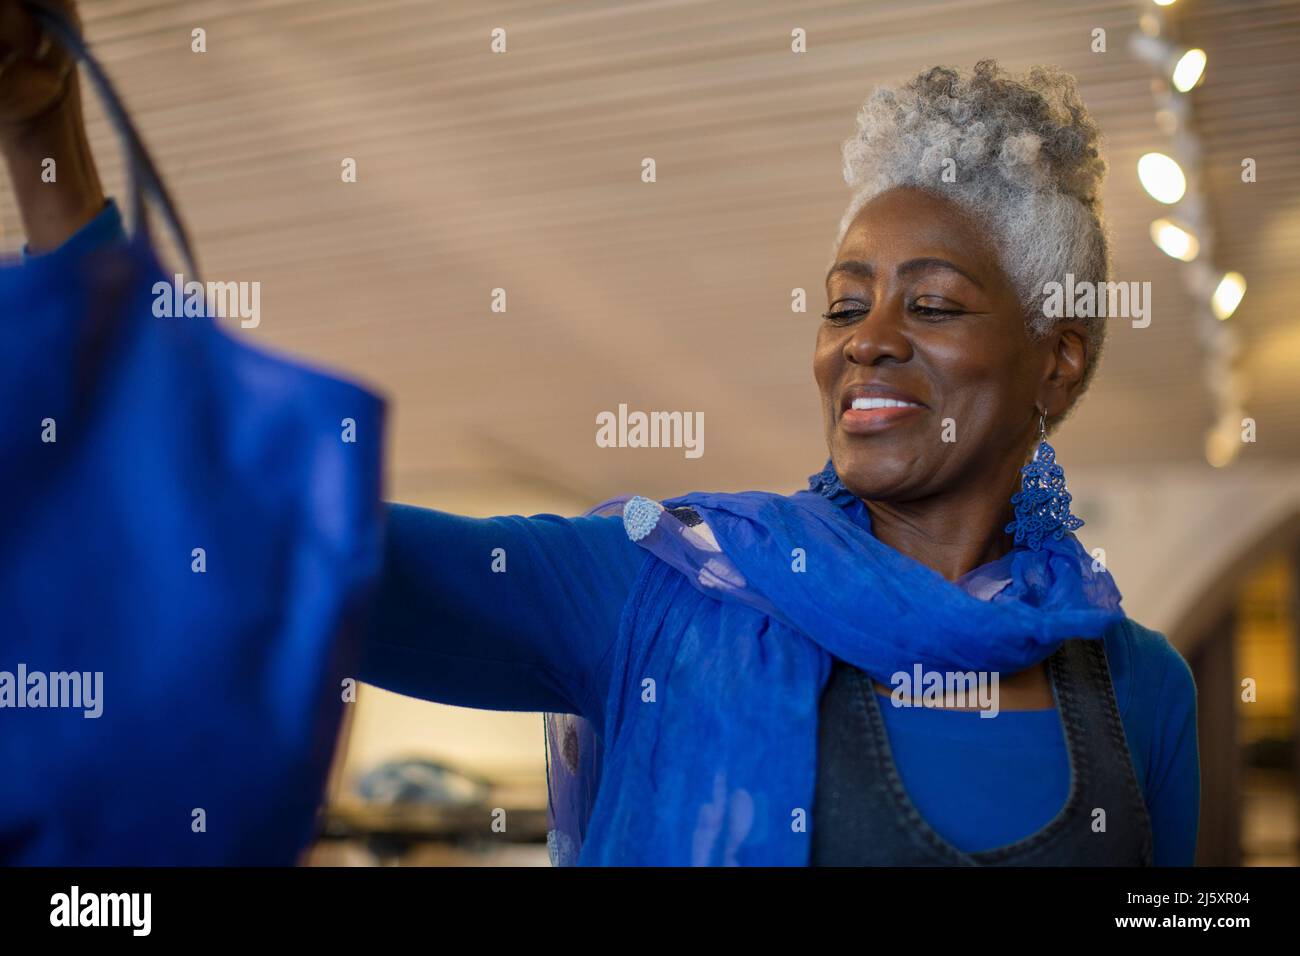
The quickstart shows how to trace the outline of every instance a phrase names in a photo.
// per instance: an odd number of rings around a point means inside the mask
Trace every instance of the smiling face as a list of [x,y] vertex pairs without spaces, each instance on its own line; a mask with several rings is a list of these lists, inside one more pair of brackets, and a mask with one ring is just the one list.
[[821,393],[830,456],[844,485],[861,499],[905,502],[968,487],[1006,492],[1037,435],[1039,405],[1051,416],[1064,412],[1073,393],[1072,368],[1081,370],[1083,342],[1068,326],[1036,341],[1030,336],[1016,289],[998,262],[992,241],[971,216],[947,199],[925,190],[902,186],[875,197],[857,214],[842,242],[827,281],[827,315],[819,330],[813,368]]

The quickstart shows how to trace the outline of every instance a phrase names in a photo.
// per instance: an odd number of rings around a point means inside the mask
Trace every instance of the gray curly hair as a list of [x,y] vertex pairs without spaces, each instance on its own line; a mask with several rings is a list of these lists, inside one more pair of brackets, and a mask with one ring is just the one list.
[[[1080,100],[1073,77],[1054,67],[1036,66],[1020,77],[1009,74],[988,58],[967,73],[946,67],[932,67],[898,88],[878,88],[859,110],[856,133],[843,144],[843,175],[854,194],[840,224],[832,252],[832,261],[853,219],[871,198],[899,185],[926,188],[959,204],[992,230],[1002,267],[1017,288],[1031,335],[1045,336],[1059,320],[1044,315],[1044,284],[1073,274],[1076,282],[1107,282],[1110,273],[1109,244],[1101,213],[1100,192],[1107,166],[1100,152],[1100,131]],[[1082,318],[1087,328],[1089,358],[1078,395],[1083,395],[1095,370],[1105,336],[1105,318]],[[944,181],[944,170],[955,170],[955,182]]]

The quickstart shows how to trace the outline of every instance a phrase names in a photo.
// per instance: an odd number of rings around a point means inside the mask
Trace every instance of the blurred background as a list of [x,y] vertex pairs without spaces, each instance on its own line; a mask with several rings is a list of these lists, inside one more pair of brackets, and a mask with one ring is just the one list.
[[[839,148],[870,89],[938,64],[967,67],[988,56],[1015,70],[1047,62],[1072,72],[1105,136],[1110,172],[1105,198],[1117,280],[1152,283],[1150,326],[1115,320],[1092,392],[1055,439],[1090,549],[1102,549],[1133,619],[1165,633],[1194,667],[1199,690],[1203,790],[1200,863],[1295,865],[1300,847],[1296,693],[1300,620],[1300,174],[1299,170],[1300,4],[1294,0],[982,0],[839,2],[433,2],[429,0],[90,0],[81,4],[87,34],[131,108],[194,234],[206,278],[260,281],[262,324],[231,333],[345,372],[390,399],[386,498],[468,514],[577,514],[617,493],[663,497],[692,490],[796,490],[826,459],[810,360],[832,239],[849,195],[841,176]],[[312,864],[547,864],[542,717],[450,708],[363,687],[345,723]],[[619,408],[703,411],[706,450],[597,448],[595,415]],[[120,151],[95,102],[88,118],[106,188],[126,206]],[[0,191],[0,251],[16,252],[22,240],[8,190]],[[508,833],[492,833],[483,821],[494,807],[508,810]],[[807,312],[792,312],[792,290],[807,290]],[[642,182],[643,159],[655,159],[656,182]],[[492,311],[494,289],[506,290],[506,312]],[[343,182],[340,169],[355,159],[356,182]],[[498,27],[507,50],[491,50]]]

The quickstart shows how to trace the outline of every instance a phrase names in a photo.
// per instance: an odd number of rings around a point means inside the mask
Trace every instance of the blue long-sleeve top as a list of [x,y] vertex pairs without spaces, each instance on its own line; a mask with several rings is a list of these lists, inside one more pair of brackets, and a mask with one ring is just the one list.
[[[363,649],[360,679],[395,692],[442,703],[488,709],[599,714],[609,684],[611,657],[621,616],[645,552],[629,540],[618,517],[513,516],[472,518],[394,503],[388,506],[384,569],[376,598],[374,623]],[[1071,770],[1057,710],[1001,711],[999,720],[982,720],[976,711],[881,707],[893,755],[911,800],[941,837],[971,853],[1020,840],[1049,823],[1066,801]],[[1193,864],[1199,812],[1199,764],[1196,734],[1196,691],[1189,666],[1161,634],[1142,628],[1112,628],[1103,640],[1128,746],[1149,813],[1156,865]],[[121,237],[120,219],[111,205],[52,255],[74,256]],[[492,570],[504,557],[506,573]]]
[[[515,516],[468,518],[434,510],[391,503],[375,630],[365,646],[360,678],[399,693],[468,707],[598,714],[610,678],[610,658],[624,605],[645,552],[629,540],[618,517]],[[1069,780],[1068,758],[1057,709],[1000,712],[998,721],[981,720],[976,711],[881,707],[893,754],[909,796],[935,831],[966,852],[1012,843],[1047,825],[1066,802]],[[1156,865],[1191,865],[1194,859],[1199,806],[1199,766],[1195,727],[1195,689],[1189,666],[1163,636],[1143,628],[1112,628],[1104,640],[1116,696],[1135,770],[1151,817]],[[504,551],[506,573],[492,570]]]

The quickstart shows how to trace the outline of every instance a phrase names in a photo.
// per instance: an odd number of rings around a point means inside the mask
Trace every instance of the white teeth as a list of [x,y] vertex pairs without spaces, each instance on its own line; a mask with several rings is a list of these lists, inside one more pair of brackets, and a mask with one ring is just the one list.
[[897,407],[921,407],[916,403],[884,398],[871,398],[859,397],[853,399],[851,407],[855,410],[866,410]]

